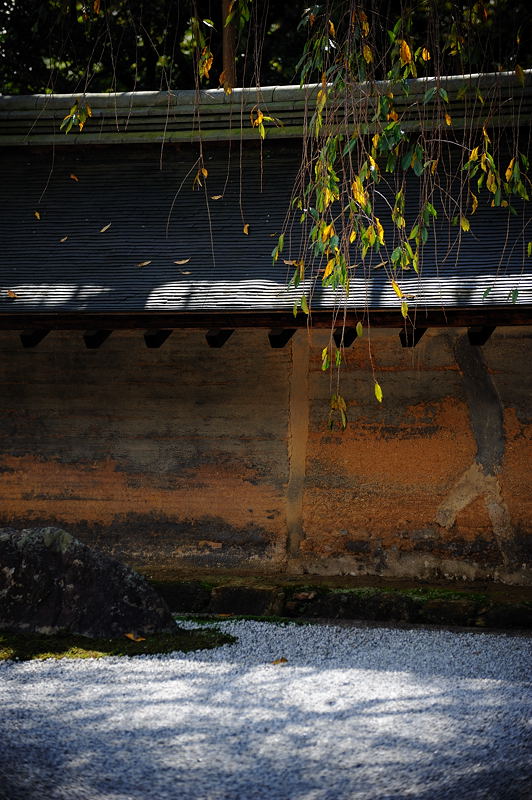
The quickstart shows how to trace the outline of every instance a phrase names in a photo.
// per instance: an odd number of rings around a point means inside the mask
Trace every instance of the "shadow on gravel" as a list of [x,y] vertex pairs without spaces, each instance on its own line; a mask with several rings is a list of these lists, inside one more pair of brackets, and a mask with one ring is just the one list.
[[[500,641],[500,664],[495,656],[481,674],[475,673],[474,653],[469,653],[469,669],[460,668],[459,651],[466,647],[483,647],[478,634],[458,646],[447,633],[441,640],[440,665],[423,663],[422,642],[390,651],[385,642],[354,650],[347,666],[318,646],[318,639],[306,639],[306,654],[292,654],[289,664],[272,664],[258,654],[239,661],[234,648],[226,647],[203,657],[84,663],[57,662],[43,674],[38,665],[16,665],[1,676],[17,690],[7,694],[0,711],[0,799],[5,800],[178,800],[253,800],[399,800],[406,797],[421,800],[523,800],[529,797],[530,744],[523,670],[511,668],[512,655]],[[272,643],[272,661],[282,656]],[[525,639],[517,647],[530,646]]]

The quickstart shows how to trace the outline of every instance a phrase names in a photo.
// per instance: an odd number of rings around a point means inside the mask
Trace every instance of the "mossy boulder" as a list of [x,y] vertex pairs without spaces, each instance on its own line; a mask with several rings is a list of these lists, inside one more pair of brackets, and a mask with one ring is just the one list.
[[0,528],[0,629],[49,633],[64,631],[95,637],[117,637],[126,633],[145,634],[173,632],[177,629],[167,605],[145,578],[119,562],[85,545],[60,528],[25,529],[21,531]]

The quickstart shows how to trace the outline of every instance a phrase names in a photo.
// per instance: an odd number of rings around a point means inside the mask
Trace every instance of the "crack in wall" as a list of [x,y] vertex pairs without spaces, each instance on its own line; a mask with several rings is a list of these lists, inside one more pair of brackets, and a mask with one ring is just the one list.
[[470,344],[466,335],[458,338],[455,344],[456,359],[462,375],[464,389],[477,450],[475,462],[461,475],[437,510],[435,523],[448,530],[453,526],[459,513],[479,497],[483,497],[504,566],[509,567],[512,561],[511,553],[514,533],[509,512],[502,496],[498,475],[502,465],[505,443],[503,409],[497,390],[488,371],[480,348]]
[[288,443],[289,473],[286,502],[287,540],[287,550],[289,555],[298,557],[303,536],[303,498],[305,483],[307,443],[309,424],[309,346],[308,335],[298,332],[291,340],[291,368],[289,392]]

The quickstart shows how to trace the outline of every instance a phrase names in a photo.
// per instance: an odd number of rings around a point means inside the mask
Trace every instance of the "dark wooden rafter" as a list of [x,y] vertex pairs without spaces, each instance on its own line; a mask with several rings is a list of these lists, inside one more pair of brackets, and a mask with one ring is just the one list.
[[496,327],[495,325],[486,325],[484,326],[473,326],[469,328],[467,333],[470,344],[476,346],[481,346],[486,343],[494,331]]
[[357,337],[356,328],[347,326],[345,327],[340,327],[336,328],[333,334],[333,338],[337,348],[344,347],[349,347],[353,344]]
[[269,341],[272,348],[277,349],[283,348],[290,340],[297,330],[296,328],[287,329],[279,328],[275,328],[270,331],[268,335]]
[[[272,329],[308,328],[308,318],[303,313],[294,318],[292,311],[198,312],[75,312],[41,312],[23,311],[15,312],[11,311],[0,312],[0,330],[93,330],[108,329],[112,330],[207,329],[265,328]],[[532,306],[509,305],[500,307],[483,308],[429,308],[417,310],[417,321],[421,327],[460,327],[515,326],[532,325]],[[345,326],[354,328],[362,313],[370,326],[398,329],[402,321],[399,310],[370,310],[349,311],[346,315]],[[331,311],[315,310],[312,315],[312,327],[322,329],[331,327]]]
[[87,330],[83,335],[85,346],[89,349],[97,349],[104,343],[111,334],[113,330],[103,329],[97,329],[93,330]]
[[412,348],[416,346],[428,328],[424,327],[405,327],[400,332],[400,340],[403,348]]
[[22,344],[24,348],[32,348],[37,346],[47,335],[51,331],[48,329],[30,329],[28,330],[23,330],[20,334],[20,339]]
[[144,337],[145,343],[148,348],[160,348],[172,333],[172,330],[160,329],[153,330],[149,330],[144,333]]
[[227,341],[233,333],[235,331],[232,329],[212,329],[207,332],[206,337],[207,342],[210,348],[221,348]]

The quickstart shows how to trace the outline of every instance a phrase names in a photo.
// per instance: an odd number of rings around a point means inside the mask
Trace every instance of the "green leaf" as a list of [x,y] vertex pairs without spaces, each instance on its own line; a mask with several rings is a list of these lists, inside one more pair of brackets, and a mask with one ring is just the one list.
[[519,292],[518,289],[514,289],[509,293],[508,297],[514,305],[517,301]]
[[302,295],[300,303],[301,303],[301,308],[303,312],[307,315],[309,314],[309,309],[307,299],[305,295]]
[[363,335],[363,326],[361,321],[358,321],[356,325],[356,333],[358,338],[361,338]]
[[203,19],[203,24],[210,28],[215,29],[214,23],[209,19]]
[[529,241],[527,247],[527,253],[528,257],[532,257],[532,241]]
[[401,312],[402,316],[406,319],[408,315],[408,303],[404,300],[401,304]]
[[440,88],[439,90],[439,94],[442,99],[445,103],[448,103],[449,101],[448,93],[447,92],[444,88]]
[[374,393],[375,391],[375,396],[378,402],[381,403],[383,398],[383,394],[382,389],[379,383],[375,381]]
[[424,93],[423,102],[425,104],[431,101],[434,97],[436,93],[436,89],[437,88],[433,87],[429,89]]
[[484,300],[487,296],[488,296],[492,289],[492,287],[488,287],[484,292],[482,296]]

